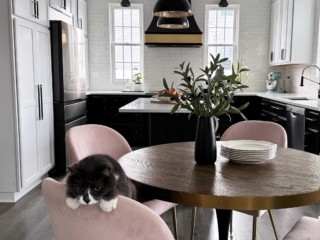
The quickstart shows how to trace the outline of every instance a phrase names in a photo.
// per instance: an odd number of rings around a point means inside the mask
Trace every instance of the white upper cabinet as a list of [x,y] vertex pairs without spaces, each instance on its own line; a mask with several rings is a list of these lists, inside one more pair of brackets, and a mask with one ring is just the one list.
[[312,64],[313,30],[314,32],[314,16],[315,0],[277,0],[272,3],[271,18],[270,38],[269,61],[269,65],[308,64]]
[[13,0],[13,14],[45,26],[49,26],[48,15],[48,4],[47,0]]
[[87,34],[87,2],[83,0],[78,0],[78,22],[77,26],[84,31],[84,34]]
[[49,0],[50,6],[51,7],[61,12],[70,17],[72,17],[72,7],[71,0]]

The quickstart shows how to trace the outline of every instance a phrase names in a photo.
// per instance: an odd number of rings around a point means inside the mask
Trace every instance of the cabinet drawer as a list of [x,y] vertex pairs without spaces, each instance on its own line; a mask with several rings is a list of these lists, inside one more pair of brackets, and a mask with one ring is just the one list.
[[127,124],[121,125],[111,124],[110,127],[119,132],[122,136],[128,140],[144,140],[145,136],[144,125],[131,125]]
[[305,142],[304,147],[306,152],[308,152],[319,155],[319,130],[316,130],[311,128],[307,128],[305,132]]
[[140,97],[136,96],[109,96],[108,101],[109,107],[121,107],[128,104],[129,103],[137,99],[138,98]]
[[282,104],[277,102],[270,101],[269,104],[269,111],[272,115],[279,116],[286,118],[286,113],[287,115],[286,108],[286,104]]
[[306,117],[306,128],[309,128],[313,129],[318,130],[320,129],[319,122],[320,124],[319,116],[320,118],[320,114],[319,112],[309,111],[308,110]]
[[269,100],[265,99],[261,99],[261,109],[267,111],[269,111]]
[[119,108],[110,108],[109,113],[109,123],[112,124],[126,123],[130,124],[143,123],[144,121],[144,114],[140,113],[119,113]]

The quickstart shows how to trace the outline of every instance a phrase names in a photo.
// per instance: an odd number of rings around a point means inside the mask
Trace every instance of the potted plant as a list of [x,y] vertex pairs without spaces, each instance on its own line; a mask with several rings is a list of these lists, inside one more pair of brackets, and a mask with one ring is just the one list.
[[247,120],[241,111],[247,107],[249,102],[238,108],[231,105],[234,103],[233,99],[236,91],[241,91],[248,86],[239,83],[237,80],[240,74],[249,70],[238,68],[236,72],[233,66],[232,69],[232,74],[227,76],[224,73],[224,68],[222,64],[228,60],[227,58],[220,59],[220,53],[215,57],[211,56],[212,60],[209,65],[204,69],[199,69],[205,74],[195,77],[192,69],[189,64],[185,67],[184,61],[180,66],[179,71],[174,71],[174,73],[182,76],[182,83],[178,86],[182,96],[180,97],[169,90],[174,89],[173,82],[171,88],[168,87],[166,79],[163,79],[163,85],[168,92],[165,96],[169,97],[177,103],[172,109],[171,114],[174,114],[182,108],[190,111],[189,118],[193,115],[198,115],[198,120],[195,145],[195,161],[200,164],[214,164],[217,156],[216,149],[216,139],[215,132],[218,128],[219,124],[219,117],[225,114],[231,119],[230,114],[239,114],[246,120]]
[[[142,74],[140,72],[136,72],[133,76],[133,80],[132,80],[134,83],[134,91],[141,91],[142,89]],[[139,70],[135,68],[134,68],[133,70]]]

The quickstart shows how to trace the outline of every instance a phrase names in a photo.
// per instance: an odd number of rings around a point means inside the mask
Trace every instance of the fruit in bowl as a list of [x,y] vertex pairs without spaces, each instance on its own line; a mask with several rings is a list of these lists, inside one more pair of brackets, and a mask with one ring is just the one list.
[[171,97],[166,96],[169,94],[173,95],[177,95],[180,99],[181,95],[181,94],[177,92],[178,91],[174,88],[169,88],[169,90],[163,90],[158,92],[158,96],[157,99],[161,101],[171,101],[175,100]]

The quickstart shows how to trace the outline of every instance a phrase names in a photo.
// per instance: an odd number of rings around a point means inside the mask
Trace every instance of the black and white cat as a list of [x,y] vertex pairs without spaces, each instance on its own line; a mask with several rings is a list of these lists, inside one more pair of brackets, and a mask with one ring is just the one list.
[[117,204],[118,196],[119,195],[138,200],[136,187],[131,182],[118,162],[109,156],[105,155],[92,155],[80,161],[68,168],[70,172],[67,181],[67,193],[66,204],[72,209],[77,209],[81,204],[88,205],[99,203],[102,210],[106,212],[109,212],[116,208]]

